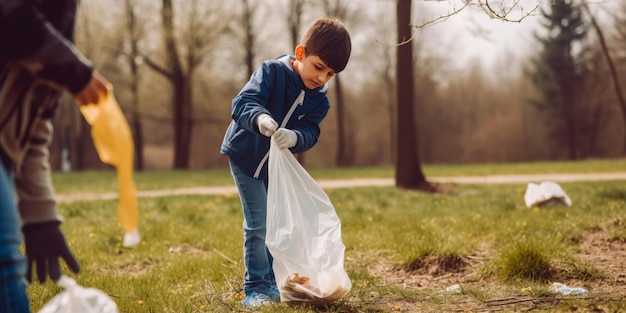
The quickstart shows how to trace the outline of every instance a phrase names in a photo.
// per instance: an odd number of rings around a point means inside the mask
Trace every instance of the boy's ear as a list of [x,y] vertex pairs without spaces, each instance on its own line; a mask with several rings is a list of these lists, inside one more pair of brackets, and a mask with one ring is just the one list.
[[300,45],[298,45],[295,49],[295,53],[294,53],[297,60],[299,60],[299,61],[303,59],[305,54],[305,50],[304,46]]

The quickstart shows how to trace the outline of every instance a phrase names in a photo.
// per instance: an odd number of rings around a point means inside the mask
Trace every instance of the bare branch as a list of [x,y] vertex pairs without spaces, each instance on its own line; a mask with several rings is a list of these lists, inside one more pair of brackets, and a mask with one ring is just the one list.
[[[511,6],[507,8],[503,4],[498,11],[494,10],[488,0],[478,0],[478,6],[486,13],[492,18],[502,20],[502,21],[513,22],[519,23],[520,22],[529,16],[534,14],[538,10],[539,6],[538,4],[533,8],[525,13],[523,8],[520,3],[520,0],[515,0]],[[521,15],[518,19],[513,19],[509,18],[514,9],[518,7],[520,8]]]
[[[615,91],[621,108],[624,121],[626,124],[626,100],[623,94],[619,77],[617,69],[610,54],[605,38],[604,34],[596,20],[595,16],[591,12],[585,0],[581,2],[582,7],[585,11],[589,17],[594,28],[598,36],[601,47],[609,68],[614,85]],[[623,153],[626,153],[626,141],[622,148]]]
[[[470,5],[478,7],[491,18],[509,22],[519,23],[526,18],[534,14],[539,9],[539,4],[538,4],[526,13],[520,3],[521,0],[514,0],[510,7],[506,7],[503,5],[497,10],[492,7],[488,0],[463,0],[463,5],[459,8],[454,8],[452,12],[445,14],[421,24],[411,25],[413,27],[419,29],[425,28],[445,21],[449,18],[460,13]],[[406,44],[412,41],[418,32],[412,32],[411,37],[391,46],[398,46]],[[514,10],[519,7],[521,14],[517,19],[510,18],[510,16]]]
[[[504,6],[504,0],[500,0],[500,6],[497,10],[489,0],[462,0],[463,4],[460,8],[454,8],[453,11],[421,24],[412,26],[416,28],[424,28],[444,21],[453,16],[458,14],[471,5],[479,8],[491,18],[509,22],[519,23],[526,18],[534,14],[539,8],[539,4],[535,5],[532,9],[525,12],[523,7],[520,2],[522,0],[514,0],[510,6]],[[519,8],[519,9],[521,15],[516,18],[510,18],[514,11]],[[411,38],[400,44],[403,44],[412,40],[414,36]]]
[[[458,14],[462,11],[472,3],[472,0],[464,0],[464,4],[461,8],[457,9],[453,9],[453,11],[447,14],[443,15],[440,16],[434,19],[430,20],[425,23],[417,25],[412,25],[413,27],[418,28],[424,28],[431,25],[437,24],[446,20],[450,17],[454,15]],[[401,44],[405,43],[409,41],[413,38],[414,38],[415,34],[414,32],[413,35],[408,41],[401,43],[399,44]]]
[[146,56],[141,57],[143,60],[147,65],[158,73],[161,74],[167,78],[172,77],[173,74],[169,71],[163,67],[158,64],[150,58]]

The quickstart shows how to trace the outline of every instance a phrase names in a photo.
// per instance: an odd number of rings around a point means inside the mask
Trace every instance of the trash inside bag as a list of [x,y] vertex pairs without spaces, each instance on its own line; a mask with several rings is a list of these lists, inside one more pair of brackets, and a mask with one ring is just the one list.
[[116,304],[108,295],[97,289],[80,286],[76,281],[66,276],[61,276],[57,284],[66,289],[48,302],[44,306],[38,313],[118,313],[118,309]]
[[266,244],[273,257],[273,267],[277,284],[280,292],[281,302],[305,302],[315,305],[324,305],[339,300],[351,290],[351,282],[344,268],[344,255],[345,247],[342,242],[340,221],[331,202],[323,190],[298,162],[288,149],[279,149],[272,137],[268,166],[269,174],[267,208]]
[[524,197],[525,203],[528,208],[535,206],[560,205],[571,206],[572,202],[569,196],[565,192],[560,185],[554,182],[544,181],[539,184],[529,183],[528,184]]

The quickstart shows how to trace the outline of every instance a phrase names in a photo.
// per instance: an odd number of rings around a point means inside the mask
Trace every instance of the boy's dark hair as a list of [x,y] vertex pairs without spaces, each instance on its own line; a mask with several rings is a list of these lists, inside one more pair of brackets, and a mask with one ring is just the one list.
[[301,40],[300,45],[305,46],[305,55],[316,55],[331,68],[338,73],[345,69],[351,53],[351,40],[348,32],[341,21],[335,18],[321,18],[314,21],[306,30]]

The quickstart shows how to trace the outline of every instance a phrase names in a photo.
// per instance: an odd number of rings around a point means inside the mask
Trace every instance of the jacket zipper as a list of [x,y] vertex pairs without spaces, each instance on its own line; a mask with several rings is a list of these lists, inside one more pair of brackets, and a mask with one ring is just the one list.
[[[291,116],[297,107],[297,105],[302,105],[304,101],[305,91],[303,90],[302,89],[299,95],[295,100],[280,125],[279,128],[281,128],[285,127]],[[269,156],[269,149],[258,165],[253,177],[256,179],[258,179],[261,170],[264,164],[267,160]]]

